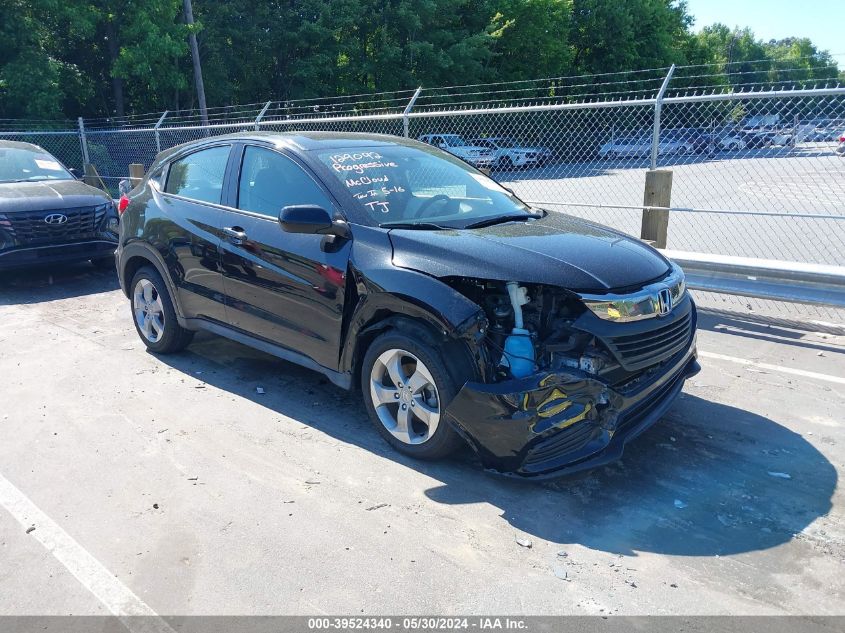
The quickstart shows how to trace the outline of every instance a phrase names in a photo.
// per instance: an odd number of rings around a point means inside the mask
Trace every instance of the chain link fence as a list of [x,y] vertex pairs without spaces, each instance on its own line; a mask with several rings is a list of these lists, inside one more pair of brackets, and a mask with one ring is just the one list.
[[[173,112],[129,118],[81,121],[76,131],[0,131],[0,137],[38,143],[70,166],[81,167],[86,156],[113,192],[133,162],[149,166],[160,151],[201,137],[253,130],[289,132],[315,130],[388,134],[425,140],[473,163],[492,156],[492,176],[530,203],[594,220],[639,237],[646,170],[657,168],[673,171],[667,247],[677,250],[845,266],[845,157],[836,154],[840,136],[845,135],[845,88],[796,84],[749,85],[747,90],[709,84],[709,76],[682,71],[673,77],[674,68],[621,74],[492,85],[450,87],[217,108],[209,112],[210,126],[200,126],[197,112]],[[842,320],[837,310],[800,307],[805,313]],[[734,297],[726,300],[744,308],[763,303]]]

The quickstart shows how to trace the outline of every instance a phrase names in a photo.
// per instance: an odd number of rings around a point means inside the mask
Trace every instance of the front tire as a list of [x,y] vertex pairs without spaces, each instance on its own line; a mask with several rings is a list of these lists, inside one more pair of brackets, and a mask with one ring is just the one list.
[[130,285],[130,305],[136,330],[147,348],[152,352],[164,354],[182,351],[191,341],[195,332],[179,326],[172,300],[162,277],[153,267],[145,266],[138,270],[134,276]]
[[445,409],[456,394],[456,388],[438,349],[415,338],[395,332],[388,332],[378,337],[369,347],[362,363],[361,380],[362,393],[369,416],[379,433],[397,451],[418,459],[434,460],[447,456],[461,446],[462,440],[448,422]]

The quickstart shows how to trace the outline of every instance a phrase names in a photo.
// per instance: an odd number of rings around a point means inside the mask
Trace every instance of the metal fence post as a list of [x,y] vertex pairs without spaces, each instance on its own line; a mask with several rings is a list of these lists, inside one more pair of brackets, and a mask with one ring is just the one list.
[[651,159],[650,168],[656,170],[659,150],[660,125],[661,117],[662,101],[667,88],[675,69],[675,65],[672,64],[659,90],[655,100],[653,136],[651,152]]
[[161,145],[160,140],[159,129],[163,122],[166,116],[168,115],[169,111],[165,111],[159,119],[154,127],[154,131],[157,150],[157,154],[161,152]]
[[405,138],[409,138],[409,115],[414,105],[422,90],[421,86],[416,89],[416,90],[403,112],[403,133]]
[[89,164],[90,162],[84,123],[83,117],[78,117],[78,125],[80,142],[82,154],[83,162],[83,171],[86,164]]
[[264,106],[255,119],[254,124],[255,131],[259,131],[260,127],[260,123],[270,106],[273,101],[268,101]]

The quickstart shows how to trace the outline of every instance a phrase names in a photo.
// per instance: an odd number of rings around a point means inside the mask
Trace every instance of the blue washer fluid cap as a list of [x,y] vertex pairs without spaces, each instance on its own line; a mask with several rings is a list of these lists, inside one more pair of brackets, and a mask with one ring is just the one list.
[[509,367],[511,374],[516,378],[522,378],[531,375],[535,370],[535,352],[529,331],[524,329],[514,328],[505,341],[504,354],[500,364]]

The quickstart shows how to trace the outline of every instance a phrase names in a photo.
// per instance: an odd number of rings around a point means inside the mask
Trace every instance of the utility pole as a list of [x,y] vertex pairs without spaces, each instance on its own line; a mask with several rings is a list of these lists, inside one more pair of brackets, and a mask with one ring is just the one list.
[[[196,89],[203,126],[208,126],[209,124],[202,72],[200,57],[196,35],[192,28],[189,30],[189,41],[193,63],[194,75]],[[186,23],[189,27],[193,27],[194,23],[191,0],[184,0],[184,10]]]

